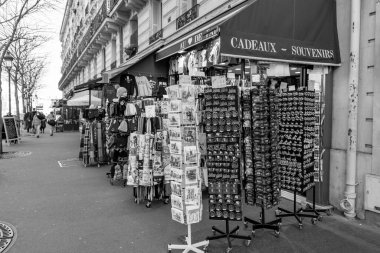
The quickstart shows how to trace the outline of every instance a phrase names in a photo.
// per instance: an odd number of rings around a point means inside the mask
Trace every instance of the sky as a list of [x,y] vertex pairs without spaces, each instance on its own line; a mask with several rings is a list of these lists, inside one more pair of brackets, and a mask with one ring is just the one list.
[[[61,77],[60,68],[61,70],[61,60],[60,56],[61,50],[61,45],[59,39],[59,34],[63,16],[66,3],[66,0],[61,0],[57,5],[56,10],[45,11],[32,16],[28,22],[36,27],[44,29],[46,31],[45,35],[48,35],[51,39],[41,47],[38,49],[37,54],[46,55],[47,59],[47,65],[40,82],[43,86],[37,93],[38,99],[33,103],[33,107],[37,104],[43,104],[45,112],[49,113],[51,104],[51,99],[55,99],[62,98],[62,93],[58,88],[58,83]],[[9,111],[8,103],[8,74],[3,70],[2,77],[2,85],[3,111],[3,115]],[[12,88],[12,92],[12,108],[12,114],[15,115],[15,109],[14,92]],[[22,113],[22,106],[20,100],[20,113]]]

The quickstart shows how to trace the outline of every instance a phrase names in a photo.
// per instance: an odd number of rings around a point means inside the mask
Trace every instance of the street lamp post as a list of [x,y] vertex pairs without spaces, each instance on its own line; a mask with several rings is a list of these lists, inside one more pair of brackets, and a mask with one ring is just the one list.
[[12,66],[12,62],[14,58],[12,56],[9,51],[8,51],[4,57],[5,67],[6,67],[8,71],[9,83],[9,116],[11,116],[11,73],[10,73]]

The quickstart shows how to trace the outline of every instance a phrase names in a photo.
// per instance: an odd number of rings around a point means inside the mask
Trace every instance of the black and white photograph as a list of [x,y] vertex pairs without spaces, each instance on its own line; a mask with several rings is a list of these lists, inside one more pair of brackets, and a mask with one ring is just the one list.
[[380,0],[0,0],[0,253],[159,253],[163,252],[232,253],[358,253],[380,253]]

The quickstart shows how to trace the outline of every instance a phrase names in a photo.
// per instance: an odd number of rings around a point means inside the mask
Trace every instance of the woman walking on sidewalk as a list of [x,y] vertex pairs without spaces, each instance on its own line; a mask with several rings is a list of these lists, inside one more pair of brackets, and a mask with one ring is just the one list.
[[33,119],[32,124],[33,125],[36,132],[34,133],[36,133],[36,137],[39,138],[40,130],[41,123],[41,119],[38,117],[38,113],[40,112],[36,112],[34,115]]
[[46,119],[47,121],[47,125],[50,131],[50,136],[53,136],[54,128],[56,121],[55,123],[55,118],[53,112],[51,111],[49,115],[48,115]]

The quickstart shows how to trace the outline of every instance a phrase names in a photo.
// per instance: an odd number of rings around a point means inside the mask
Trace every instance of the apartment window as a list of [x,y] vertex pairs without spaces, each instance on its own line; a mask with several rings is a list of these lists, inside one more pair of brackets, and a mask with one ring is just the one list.
[[181,15],[197,4],[197,0],[180,0],[180,15]]
[[94,72],[93,72],[94,74],[94,78],[98,77],[97,76],[98,71],[97,73],[98,69],[97,71],[97,58],[98,54],[96,54],[96,57],[95,55],[93,65]]
[[106,69],[106,50],[104,47],[102,50],[102,58],[103,62],[102,71]]
[[152,16],[151,23],[151,34],[153,34],[161,30],[162,26],[162,5],[161,0],[151,0],[151,4],[152,8],[151,9],[152,13],[151,18]]
[[111,60],[111,69],[115,68],[116,66],[116,39],[114,39],[110,42],[112,43],[111,46],[112,51]]

